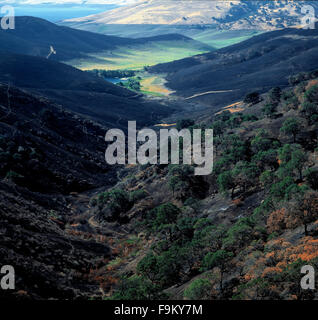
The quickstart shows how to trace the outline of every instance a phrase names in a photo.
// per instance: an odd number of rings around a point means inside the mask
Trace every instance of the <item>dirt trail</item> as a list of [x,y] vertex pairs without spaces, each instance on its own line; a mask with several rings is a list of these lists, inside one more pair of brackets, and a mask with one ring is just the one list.
[[196,94],[186,98],[184,99],[187,100],[193,99],[197,97],[206,95],[211,94],[225,93],[229,92],[233,92],[235,90],[221,90],[217,91],[209,91],[201,93]]

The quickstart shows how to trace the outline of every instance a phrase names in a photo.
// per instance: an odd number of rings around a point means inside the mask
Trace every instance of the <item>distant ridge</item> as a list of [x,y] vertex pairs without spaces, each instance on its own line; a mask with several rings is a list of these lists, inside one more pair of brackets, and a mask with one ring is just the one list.
[[236,0],[232,1],[188,1],[168,0],[163,3],[159,1],[140,1],[136,3],[101,13],[85,17],[65,20],[63,23],[81,29],[91,29],[91,25],[96,25],[96,29],[100,26],[111,24],[126,24],[183,25],[209,24],[221,29],[233,29],[231,30],[243,29],[272,30],[282,28],[300,26],[301,13],[301,9],[304,4],[311,5],[318,9],[318,5],[316,1],[240,1]]
[[136,46],[152,42],[169,41],[188,41],[206,51],[213,48],[187,37],[177,34],[172,34],[153,37],[146,37],[135,39],[104,35],[91,32],[73,29],[68,27],[60,26],[42,19],[33,17],[16,17],[16,28],[13,30],[2,30],[0,27],[0,52],[11,52],[19,54],[29,55],[41,57],[47,57],[51,46],[53,46],[56,54],[50,56],[50,60],[65,61],[82,58],[87,58],[89,54],[106,51],[111,51],[118,47],[129,46]]
[[[240,43],[213,52],[158,65],[150,68],[150,72],[159,73],[167,73],[168,87],[176,91],[177,95],[187,98],[193,96],[192,100],[214,106],[226,104],[243,98],[245,94],[255,91],[264,92],[275,86],[288,86],[288,76],[302,72],[307,72],[318,69],[318,30],[286,29],[278,31],[267,32]],[[204,93],[218,91],[218,93],[203,94]]]

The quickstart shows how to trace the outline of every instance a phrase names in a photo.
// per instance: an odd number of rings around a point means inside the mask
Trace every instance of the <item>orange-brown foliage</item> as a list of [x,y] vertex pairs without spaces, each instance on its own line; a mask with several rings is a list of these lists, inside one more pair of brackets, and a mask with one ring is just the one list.
[[242,205],[243,203],[244,202],[240,199],[235,199],[231,202],[234,202],[232,203],[238,207]]
[[305,262],[308,262],[318,257],[318,240],[311,237],[303,237],[297,244],[293,244],[289,242],[282,238],[272,240],[267,243],[267,250],[271,250],[269,252],[265,253],[256,260],[246,273],[244,277],[246,280],[250,280],[254,279],[258,277],[263,277],[272,276],[283,271],[288,265],[300,259]]
[[314,86],[318,84],[318,80],[314,79],[315,80],[310,80],[307,85],[306,87],[306,91],[307,90]]
[[269,233],[280,231],[286,228],[286,222],[285,224],[286,216],[286,208],[282,208],[280,209],[275,211],[270,214],[267,221],[267,228]]

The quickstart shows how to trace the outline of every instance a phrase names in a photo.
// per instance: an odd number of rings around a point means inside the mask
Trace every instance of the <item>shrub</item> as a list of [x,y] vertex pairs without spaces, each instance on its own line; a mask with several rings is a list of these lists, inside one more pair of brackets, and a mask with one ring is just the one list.
[[272,103],[277,104],[280,102],[281,96],[281,89],[278,87],[274,87],[276,88],[272,88],[269,93],[269,98]]
[[236,222],[227,232],[226,238],[225,238],[223,243],[226,248],[238,248],[243,245],[249,240],[252,238],[252,232],[255,224],[254,221],[253,222],[251,218],[242,218]]
[[146,218],[146,222],[148,226],[151,229],[155,231],[160,231],[164,226],[168,224],[175,223],[179,214],[181,213],[180,209],[171,203],[167,203],[159,206],[149,212]]
[[305,173],[305,175],[309,184],[312,189],[317,190],[318,190],[318,170],[308,169]]
[[301,111],[302,115],[308,120],[309,124],[311,124],[315,122],[317,114],[318,114],[318,108],[316,103],[306,101],[302,104]]
[[229,260],[233,257],[234,253],[224,250],[218,250],[218,251],[211,253],[211,252],[206,255],[203,260],[202,265],[202,269],[204,270],[208,270],[217,267],[220,269],[220,287],[221,293],[223,290],[223,277],[226,270],[226,266]]
[[272,185],[270,189],[270,195],[278,201],[279,201],[285,198],[286,190],[292,186],[297,186],[294,182],[294,180],[289,176],[287,176],[281,181]]
[[209,298],[210,297],[211,285],[210,281],[206,279],[197,279],[193,281],[192,281],[190,285],[185,289],[184,293],[184,297],[191,300],[205,300]]
[[289,97],[285,99],[284,104],[284,108],[287,112],[290,109],[297,109],[299,105],[299,101],[297,97],[297,96],[292,93],[293,94]]
[[311,103],[315,103],[317,106],[318,102],[318,86],[317,84],[312,86],[305,92],[304,96],[305,100]]
[[276,105],[272,103],[266,103],[263,108],[262,110],[265,116],[266,116],[270,118],[275,114],[276,110]]
[[194,125],[196,123],[191,119],[181,119],[183,120],[178,120],[176,126],[177,130],[181,130],[185,128],[188,128]]
[[277,158],[277,151],[273,149],[270,149],[266,151],[261,151],[257,153],[257,154],[253,156],[252,161],[256,163],[259,168],[263,168],[268,167],[275,169],[278,167]]
[[191,208],[196,212],[199,208],[200,207],[200,203],[199,200],[198,200],[194,198],[190,197],[191,198],[186,199],[184,203],[184,206],[187,206]]
[[183,248],[173,247],[168,250],[157,256],[152,253],[150,253],[139,262],[137,266],[137,272],[151,281],[157,284],[162,288],[170,286],[174,284],[180,280],[180,271],[182,270],[184,263],[182,255],[183,253]]
[[299,120],[300,119],[291,118],[287,118],[289,119],[286,119],[281,128],[280,131],[288,135],[292,135],[293,137],[293,141],[296,142],[296,136],[301,130],[301,124]]
[[132,192],[131,192],[129,196],[131,202],[134,203],[140,200],[141,200],[147,196],[147,193],[143,190],[136,190]]
[[132,203],[130,202],[129,195],[126,191],[119,189],[112,189],[112,190],[102,193],[98,196],[97,202],[98,208],[98,213],[99,217],[108,221],[114,221],[119,218],[121,213],[125,213],[132,207]]
[[228,110],[226,110],[222,112],[217,115],[216,114],[215,120],[218,121],[224,122],[229,120],[230,119],[232,115],[230,111]]
[[236,186],[232,172],[233,171],[225,171],[218,176],[217,181],[220,192],[226,195],[227,194],[229,189],[231,189],[231,196],[233,200],[234,195],[234,191]]
[[272,171],[267,170],[265,171],[261,174],[259,180],[260,178],[260,181],[264,187],[269,186],[273,183],[274,179],[274,175]]
[[298,84],[306,80],[307,78],[308,80],[308,75],[304,72],[300,72],[302,73],[299,73],[295,75],[290,76],[288,80],[290,85],[292,85],[293,86]]
[[143,278],[139,276],[134,276],[134,277],[122,279],[119,285],[110,299],[113,300],[151,300],[166,299],[169,297],[165,294],[160,292],[160,287]]
[[254,138],[252,139],[251,144],[252,149],[254,153],[257,153],[261,151],[266,151],[272,147],[272,142],[268,137],[268,135],[266,131],[264,130],[260,130]]
[[247,94],[244,99],[244,103],[248,104],[252,104],[252,105],[257,103],[260,102],[260,96],[258,92],[253,92],[248,94]]
[[225,128],[224,123],[222,121],[218,120],[218,121],[213,122],[212,127],[214,135],[217,136],[221,137],[224,132]]

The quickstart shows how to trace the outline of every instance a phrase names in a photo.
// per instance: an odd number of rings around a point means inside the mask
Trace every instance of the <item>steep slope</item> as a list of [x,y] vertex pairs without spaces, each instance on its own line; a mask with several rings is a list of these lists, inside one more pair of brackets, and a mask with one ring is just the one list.
[[147,102],[139,95],[133,92],[110,83],[101,78],[89,73],[81,71],[65,64],[37,57],[4,53],[0,53],[0,81],[12,85],[22,88],[26,88],[49,98],[66,108],[88,116],[108,126],[123,127],[127,127],[127,120],[137,120],[139,125],[144,125],[167,115],[173,111],[172,109],[155,102]]
[[168,82],[167,86],[177,91],[177,94],[194,101],[198,101],[215,106],[222,104],[230,103],[234,100],[242,99],[246,93],[254,91],[263,92],[274,86],[286,86],[288,82],[288,76],[302,71],[308,71],[318,67],[318,49],[317,30],[286,29],[281,31],[274,31],[257,36],[238,44],[209,53],[149,68],[151,72],[168,73]]
[[[156,1],[140,1],[134,4],[119,8],[102,13],[81,18],[70,19],[64,21],[69,25],[78,28],[89,28],[94,24],[96,28],[108,24],[152,24],[156,25],[177,24],[189,25],[198,24],[210,24],[223,29],[247,29],[270,30],[287,27],[300,25],[301,9],[305,2],[300,1],[178,1],[170,0],[163,3]],[[306,1],[307,4],[317,7],[316,1]]]
[[14,266],[16,271],[16,292],[0,290],[1,298],[63,299],[73,299],[98,294],[99,286],[88,277],[90,272],[111,255],[109,246],[105,243],[82,239],[66,232],[65,227],[71,211],[67,195],[71,192],[79,192],[111,184],[116,178],[104,160],[104,142],[102,138],[106,129],[96,122],[90,121],[49,102],[44,97],[36,97],[28,93],[0,83],[0,204],[1,239],[0,250],[0,259],[2,263]]
[[[20,184],[27,187],[31,190],[38,191],[66,193],[86,189],[90,186],[94,187],[99,186],[103,180],[108,169],[104,162],[104,147],[103,137],[107,129],[100,124],[62,108],[58,105],[51,102],[43,96],[35,96],[24,90],[22,91],[12,86],[1,83],[0,110],[2,144],[1,151],[1,173],[2,177],[11,170],[23,176],[19,178]],[[16,153],[16,159],[11,158]],[[12,143],[8,142],[11,137]]]
[[126,97],[131,97],[136,95],[133,92],[110,83],[90,73],[85,72],[65,64],[43,58],[26,55],[20,55],[8,53],[0,53],[0,81],[5,82],[10,82],[18,87],[45,89],[82,90],[103,93],[107,93],[115,96]]
[[[318,69],[307,74],[302,72],[293,78],[293,85],[283,91],[277,87],[262,95],[256,103],[242,103],[240,112],[223,111],[217,114],[211,112],[202,120],[188,119],[178,122],[177,126],[190,129],[197,128],[214,128],[214,141],[215,159],[212,174],[203,177],[195,176],[191,165],[153,165],[126,168],[126,175],[113,189],[94,196],[92,212],[101,225],[107,225],[110,217],[121,221],[126,218],[130,233],[126,241],[118,244],[119,257],[108,267],[108,274],[120,281],[112,286],[113,299],[144,299],[227,300],[309,300],[318,298],[316,290],[301,290],[300,279],[304,276],[300,271],[303,265],[318,266],[317,242],[318,238],[318,160],[317,156],[318,118]],[[113,209],[112,202],[117,194],[127,198],[132,193],[135,200],[128,209],[125,201],[117,201],[120,210]]]

